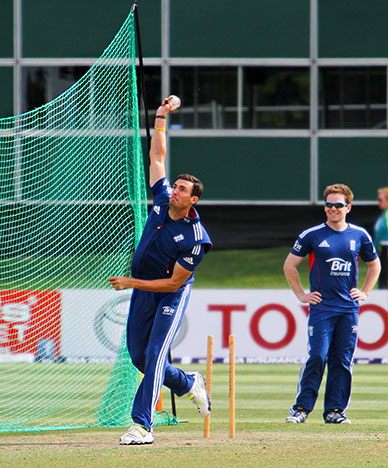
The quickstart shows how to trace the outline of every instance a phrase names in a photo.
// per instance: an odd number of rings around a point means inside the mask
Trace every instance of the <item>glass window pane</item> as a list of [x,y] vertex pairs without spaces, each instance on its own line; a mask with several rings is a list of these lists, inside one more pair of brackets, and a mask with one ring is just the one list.
[[244,67],[244,80],[243,87],[244,91],[243,128],[285,128],[296,129],[309,127],[309,72],[307,68],[249,67]]
[[387,128],[386,115],[386,69],[382,67],[322,67],[319,73],[319,89],[320,101],[319,114],[320,128]]
[[[61,67],[41,67],[24,67],[22,75],[23,87],[23,112],[29,111],[41,106],[52,100],[68,89],[86,73],[90,68],[85,66]],[[160,67],[144,67],[144,77],[149,115],[153,116],[161,101],[161,72]],[[140,124],[144,129],[145,125],[145,119],[143,99],[140,99]],[[98,91],[99,84],[95,83],[95,90]],[[153,122],[152,117],[150,117],[151,126]],[[89,109],[85,108],[85,112],[89,112]]]
[[22,103],[23,113],[45,104],[58,96],[65,91],[71,86],[88,71],[89,67],[82,66],[62,67],[40,67],[24,67],[22,73],[23,98]]
[[237,128],[237,67],[173,67],[171,70],[171,89],[172,93],[180,97],[182,102],[182,108],[170,116],[170,127],[174,128],[206,128],[210,129],[227,128]]
[[[154,116],[158,107],[160,106],[161,102],[161,71],[160,67],[145,66],[144,69],[144,82],[146,94],[147,105],[149,118],[149,122],[151,127],[153,126]],[[145,121],[144,102],[142,96],[140,96],[140,82],[139,67],[136,68],[137,73],[138,93],[140,104],[140,127],[143,128],[146,126]]]

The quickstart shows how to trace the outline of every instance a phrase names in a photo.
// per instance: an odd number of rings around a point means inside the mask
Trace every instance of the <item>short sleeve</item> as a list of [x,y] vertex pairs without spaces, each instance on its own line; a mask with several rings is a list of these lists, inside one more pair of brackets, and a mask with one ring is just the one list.
[[162,178],[157,181],[151,188],[153,194],[154,204],[158,205],[159,204],[167,203],[169,200],[172,190],[171,186],[169,182],[166,178]]
[[291,250],[291,253],[296,256],[300,257],[304,257],[311,252],[310,239],[308,235],[303,236],[303,238],[300,234],[295,242]]
[[198,244],[191,249],[184,252],[180,254],[177,260],[180,266],[190,271],[194,271],[200,262],[201,262],[205,255],[205,250],[203,244]]
[[370,235],[365,232],[362,237],[361,242],[360,255],[363,261],[365,262],[369,262],[375,260],[377,257],[377,253],[372,239]]

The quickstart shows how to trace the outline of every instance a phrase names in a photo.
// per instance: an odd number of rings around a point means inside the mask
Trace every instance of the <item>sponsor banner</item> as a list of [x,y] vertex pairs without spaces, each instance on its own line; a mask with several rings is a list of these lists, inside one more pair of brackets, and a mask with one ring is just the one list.
[[15,361],[25,361],[30,362],[35,358],[43,357],[46,352],[52,357],[59,354],[61,343],[61,294],[55,291],[19,290],[2,290],[0,294],[0,362]]
[[[235,364],[302,364],[306,362],[306,358],[291,358],[283,357],[261,358],[259,357],[255,358],[251,358],[241,357],[235,359]],[[190,364],[201,364],[206,365],[207,360],[203,357],[195,357],[191,358],[187,357],[185,358],[174,358],[172,363],[189,365]],[[388,358],[354,358],[354,363],[363,365],[370,364],[388,364]],[[229,358],[214,358],[213,363],[229,364]]]
[[[117,292],[112,289],[70,289],[57,291],[1,291],[0,296],[0,361],[9,360],[9,354],[20,360],[43,359],[62,359],[68,362],[113,362],[120,347],[125,340],[125,330],[131,290]],[[193,289],[183,322],[173,343],[172,357],[181,362],[190,362],[194,359],[205,358],[206,352],[207,335],[214,335],[214,358],[220,362],[228,359],[228,336],[233,333],[236,337],[236,358],[242,362],[302,362],[306,357],[308,307],[300,303],[289,289]],[[358,349],[355,356],[359,362],[382,362],[388,359],[388,291],[377,290],[372,292],[367,301],[362,303],[360,310]]]
[[[308,307],[300,303],[290,290],[260,289],[193,289],[187,310],[180,329],[174,340],[172,353],[174,358],[184,362],[196,357],[206,357],[207,334],[214,335],[214,358],[224,359],[228,358],[228,334],[233,333],[236,337],[236,356],[255,362],[274,362],[279,359],[284,362],[302,362],[306,357]],[[61,355],[71,359],[113,359],[122,342],[128,310],[130,291],[108,290],[62,290],[62,332]],[[359,335],[359,343],[356,354],[356,358],[379,359],[388,357],[388,291],[373,291],[367,302],[362,303],[360,312]]]
[[112,289],[76,289],[72,290],[62,290],[62,331],[61,356],[69,362],[83,362],[84,360],[96,362],[113,361],[121,345],[122,339],[126,339],[124,334],[131,294],[131,290],[122,291],[118,292]]
[[[173,356],[184,359],[191,356],[205,356],[206,338],[208,334],[214,335],[214,357],[224,358],[228,357],[228,334],[236,335],[236,356],[241,358],[264,359],[281,359],[302,360],[306,358],[308,307],[300,303],[290,290],[244,290],[218,290],[194,290],[189,305],[185,319],[185,330],[178,333],[178,341],[173,350]],[[362,303],[360,310],[359,331],[359,339],[355,358],[388,358],[388,291],[373,291],[366,302]]]

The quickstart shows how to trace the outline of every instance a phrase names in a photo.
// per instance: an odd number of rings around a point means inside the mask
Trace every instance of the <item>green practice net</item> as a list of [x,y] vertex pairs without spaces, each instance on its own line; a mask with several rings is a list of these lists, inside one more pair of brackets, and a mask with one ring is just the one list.
[[132,10],[115,38],[95,64],[71,88],[49,103],[30,112],[10,118],[0,119],[0,431],[20,431],[100,426],[125,426],[131,422],[130,414],[133,398],[139,382],[138,372],[131,363],[125,345],[125,325],[130,295],[128,291],[118,293],[111,288],[107,280],[108,276],[128,274],[132,255],[142,232],[147,211],[136,86],[134,14]]

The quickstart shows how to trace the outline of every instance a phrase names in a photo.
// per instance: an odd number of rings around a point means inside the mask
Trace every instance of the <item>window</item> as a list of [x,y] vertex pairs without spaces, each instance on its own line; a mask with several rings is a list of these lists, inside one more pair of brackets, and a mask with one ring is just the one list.
[[244,93],[243,124],[244,128],[281,128],[296,129],[309,127],[309,70],[304,68],[244,67]]
[[66,90],[88,71],[89,67],[82,66],[60,67],[23,67],[23,100],[22,105],[23,113],[45,104],[55,98]]
[[386,69],[382,67],[322,67],[319,74],[319,89],[320,95],[319,116],[320,128],[363,128],[372,129],[387,128],[386,109]]
[[237,67],[173,67],[171,70],[171,87],[172,93],[178,95],[182,101],[182,109],[171,115],[170,126],[177,128],[207,128],[211,129],[228,128],[237,128]]
[[[39,67],[23,67],[23,112],[27,112],[43,105],[54,99],[67,90],[83,76],[87,73],[90,67],[84,66],[74,66],[70,67],[58,66],[43,66]],[[97,81],[93,81],[93,73],[90,76],[90,93],[86,98],[90,107],[84,106],[79,110],[79,114],[83,113],[84,122],[89,122],[89,117],[93,112],[93,121],[95,125],[105,120],[115,114],[116,104],[114,101],[110,102],[106,102],[106,109],[98,109],[93,107],[93,93],[101,91],[101,80]],[[150,113],[154,112],[160,104],[161,86],[161,72],[160,67],[145,67],[144,72],[144,79],[146,91],[148,108]],[[145,117],[143,101],[139,94],[140,104],[140,123],[141,127],[145,128]],[[117,118],[117,126],[119,127],[124,123]],[[117,86],[122,85],[122,81],[116,84]],[[114,86],[115,84],[111,82],[108,86]]]
[[[242,81],[239,82],[238,67],[173,67],[172,72],[172,80],[171,90],[182,98],[183,108],[172,116],[171,123],[177,128],[189,128],[230,129],[235,128],[258,129],[270,129],[283,128],[296,129],[309,127],[309,72],[308,68],[270,67],[242,67]],[[242,105],[238,104],[239,87],[241,87]]]
[[[146,66],[148,67],[144,67],[144,82],[146,94],[147,105],[149,117],[150,126],[152,127],[153,123],[153,118],[155,114],[158,107],[160,106],[162,97],[161,96],[161,71],[160,67]],[[146,125],[145,120],[144,104],[143,97],[144,96],[140,96],[140,88],[142,84],[140,81],[139,68],[137,66],[136,73],[137,71],[138,92],[138,96],[140,103],[139,107],[140,109],[140,127],[144,129]]]

